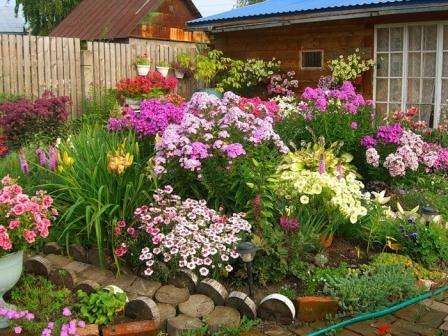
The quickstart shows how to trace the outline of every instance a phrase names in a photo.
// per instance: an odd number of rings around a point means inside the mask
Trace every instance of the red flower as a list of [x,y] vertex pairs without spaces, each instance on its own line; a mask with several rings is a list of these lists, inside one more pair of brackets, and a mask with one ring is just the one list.
[[378,327],[378,335],[383,336],[389,334],[390,334],[391,330],[391,326],[389,324],[385,324]]

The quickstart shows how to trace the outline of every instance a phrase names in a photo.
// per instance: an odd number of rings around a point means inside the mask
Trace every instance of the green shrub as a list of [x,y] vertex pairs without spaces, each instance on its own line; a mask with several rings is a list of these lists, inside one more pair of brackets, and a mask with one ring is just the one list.
[[79,290],[77,293],[78,301],[74,307],[79,310],[82,318],[86,321],[91,324],[106,325],[112,322],[117,313],[123,309],[126,303],[127,297],[125,293],[116,293],[106,290],[102,290],[89,294]]
[[323,290],[324,293],[339,299],[341,308],[348,314],[353,314],[378,310],[416,294],[418,291],[415,284],[415,280],[413,272],[402,265],[378,265],[374,267],[368,267],[363,270],[352,270],[345,275],[339,276],[329,277],[328,281]]

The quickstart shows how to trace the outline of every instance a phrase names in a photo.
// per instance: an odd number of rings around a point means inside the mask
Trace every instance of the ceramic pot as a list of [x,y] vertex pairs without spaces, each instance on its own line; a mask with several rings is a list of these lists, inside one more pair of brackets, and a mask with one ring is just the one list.
[[168,67],[163,67],[157,66],[156,69],[158,72],[162,74],[162,76],[166,78],[168,76],[170,68]]
[[[15,253],[9,254],[1,258],[0,259],[0,306],[4,306],[5,304],[3,297],[4,294],[15,286],[21,276],[23,267],[23,250]],[[7,319],[0,318],[0,329],[7,328],[9,324]]]
[[150,65],[136,65],[138,74],[140,76],[146,76],[148,74],[150,69]]
[[183,79],[185,76],[185,70],[180,69],[176,69],[175,72],[175,77],[178,79]]

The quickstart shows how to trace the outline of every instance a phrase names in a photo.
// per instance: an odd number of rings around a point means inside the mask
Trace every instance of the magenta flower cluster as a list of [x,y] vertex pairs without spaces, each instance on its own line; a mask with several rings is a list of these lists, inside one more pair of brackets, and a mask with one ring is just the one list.
[[156,143],[155,174],[161,174],[166,172],[166,164],[171,160],[176,160],[182,168],[200,173],[203,161],[213,157],[226,157],[229,167],[233,160],[246,154],[246,145],[257,146],[263,143],[273,143],[281,153],[289,152],[288,147],[284,144],[279,135],[275,132],[273,127],[274,121],[270,116],[258,117],[249,111],[241,109],[239,105],[241,98],[230,92],[226,92],[223,99],[204,93],[195,93],[185,108],[184,119],[178,124],[171,124],[166,128],[161,137]]
[[389,172],[392,177],[396,177],[405,176],[407,171],[417,171],[421,164],[427,172],[434,171],[445,171],[448,167],[448,150],[436,144],[425,142],[420,135],[405,129],[397,123],[392,125],[381,126],[375,135],[366,136],[361,139],[361,143],[366,149],[366,160],[368,164],[375,167],[379,167],[380,163],[380,154],[377,152],[384,147],[396,146],[395,150],[387,155],[384,160],[383,165]]
[[330,108],[342,106],[346,112],[356,115],[361,107],[371,105],[374,103],[369,100],[365,100],[363,96],[357,93],[352,83],[346,80],[341,87],[331,89],[318,87],[317,88],[309,87],[305,88],[302,97],[306,102],[307,104],[305,108],[314,107],[321,112],[327,112]]
[[[82,329],[86,327],[85,322],[80,320],[73,319],[61,325],[59,334],[56,331],[56,324],[53,322],[49,322],[45,328],[41,332],[41,336],[73,336],[78,335],[78,329]],[[32,321],[35,319],[35,315],[27,310],[21,311],[11,309],[4,307],[0,307],[0,317],[5,318],[11,321],[17,322],[21,320],[25,320]],[[68,318],[72,315],[70,309],[66,307],[63,309],[62,314],[64,317]],[[19,325],[14,326],[14,334],[21,334],[25,330]],[[33,334],[38,330],[32,330]]]
[[111,118],[108,122],[108,129],[111,131],[120,131],[126,129],[133,129],[138,134],[143,137],[153,136],[164,131],[170,123],[180,123],[184,114],[184,105],[177,106],[169,102],[165,102],[155,99],[143,101],[140,106],[141,110],[137,113],[128,107],[123,110],[123,116],[120,118]]
[[13,180],[8,175],[1,180],[3,186],[0,190],[0,214],[2,219],[0,222],[0,256],[2,253],[9,253],[22,248],[28,244],[33,244],[38,237],[44,238],[48,237],[52,218],[57,215],[57,210],[52,207],[53,199],[43,191],[38,191],[35,196],[31,197],[24,193],[21,187]]
[[282,228],[287,231],[297,231],[299,228],[299,222],[296,218],[292,218],[287,216],[282,216],[279,223]]
[[169,185],[162,189],[158,189],[153,196],[154,203],[140,207],[135,212],[135,217],[141,225],[141,229],[149,235],[152,245],[142,249],[140,259],[146,263],[145,275],[153,274],[153,267],[159,256],[165,263],[175,262],[179,268],[192,270],[199,269],[199,273],[203,276],[207,276],[211,271],[225,269],[228,273],[233,270],[230,260],[238,258],[235,245],[241,240],[241,234],[245,232],[250,234],[251,226],[242,213],[234,214],[229,217],[220,214],[214,210],[207,207],[205,199],[199,201],[191,199],[182,200],[179,196],[172,194],[173,190]]

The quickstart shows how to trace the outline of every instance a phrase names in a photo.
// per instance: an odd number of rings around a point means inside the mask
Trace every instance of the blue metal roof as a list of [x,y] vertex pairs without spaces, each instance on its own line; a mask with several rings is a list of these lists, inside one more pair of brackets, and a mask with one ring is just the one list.
[[20,10],[17,16],[15,14],[15,0],[0,0],[0,33],[12,33],[10,34],[25,33],[25,20]]
[[231,10],[223,13],[201,18],[188,22],[188,25],[192,26],[205,23],[223,21],[243,19],[254,17],[274,16],[290,14],[296,14],[305,12],[324,11],[330,11],[346,9],[369,7],[377,7],[378,5],[387,6],[391,6],[410,3],[427,3],[442,2],[439,0],[395,0],[265,0],[267,1],[244,7]]

